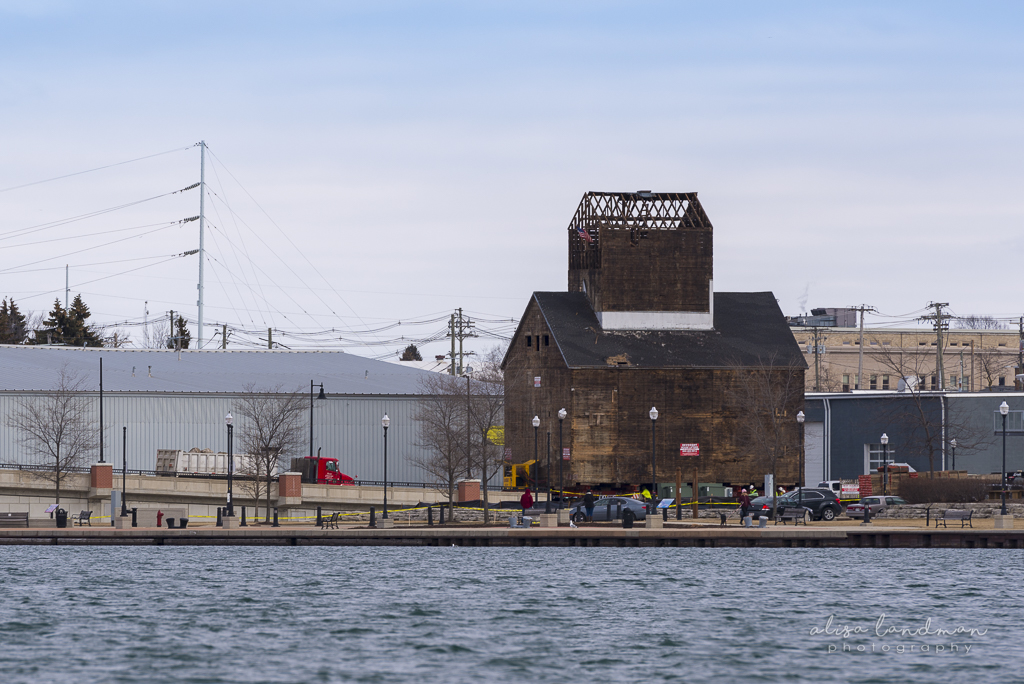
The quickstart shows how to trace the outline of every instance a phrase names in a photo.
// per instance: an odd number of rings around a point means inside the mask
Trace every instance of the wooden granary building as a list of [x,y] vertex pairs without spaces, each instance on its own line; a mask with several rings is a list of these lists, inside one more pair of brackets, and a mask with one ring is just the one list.
[[[773,470],[779,484],[797,484],[801,435],[796,416],[803,406],[805,361],[771,292],[727,293],[713,291],[713,227],[694,193],[615,193],[587,192],[568,227],[568,292],[534,292],[504,360],[506,456],[516,463],[535,457],[534,415],[540,418],[538,460],[544,467],[548,432],[551,436],[553,477],[557,478],[560,408],[567,410],[561,436],[570,460],[563,461],[565,486],[589,486],[624,492],[651,481],[653,450],[659,482],[672,482],[679,466],[688,482],[697,467],[700,481],[735,485],[759,482]],[[681,455],[682,445],[699,444],[699,456]],[[659,411],[654,428],[649,413],[653,406]]]

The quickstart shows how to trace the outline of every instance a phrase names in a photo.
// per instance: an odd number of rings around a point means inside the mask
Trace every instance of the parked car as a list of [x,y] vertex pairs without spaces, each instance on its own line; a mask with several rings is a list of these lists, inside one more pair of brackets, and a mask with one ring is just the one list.
[[[751,506],[748,513],[752,515],[756,518],[762,515],[770,517],[772,506],[772,495],[758,496],[751,500]],[[795,496],[795,492],[790,492],[776,497],[776,508],[781,509],[783,499],[787,499]]]
[[851,518],[863,518],[865,506],[869,507],[873,517],[890,506],[901,505],[906,505],[906,501],[899,497],[893,496],[872,496],[862,498],[860,502],[850,504],[847,508],[847,516]]
[[809,510],[812,518],[820,520],[831,521],[843,512],[843,507],[833,490],[822,488],[806,489],[787,493],[778,503],[778,509],[779,513],[788,508],[797,508],[801,506]]
[[[595,502],[593,521],[605,521],[617,519],[620,504],[623,511],[628,508],[632,510],[638,520],[644,520],[646,516],[646,506],[644,502],[627,497],[602,497]],[[586,514],[586,510],[581,501],[570,508],[570,519],[576,522],[584,522]],[[611,518],[607,517],[610,504]]]

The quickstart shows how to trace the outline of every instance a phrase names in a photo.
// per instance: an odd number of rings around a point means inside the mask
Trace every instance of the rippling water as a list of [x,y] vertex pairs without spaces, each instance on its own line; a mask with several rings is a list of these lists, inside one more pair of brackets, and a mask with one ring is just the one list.
[[[5,682],[429,682],[814,681],[917,682],[1020,681],[1024,630],[1020,622],[1024,552],[1012,550],[553,548],[364,548],[94,547],[73,549],[0,547],[0,678]],[[883,626],[951,629],[960,626],[988,631],[984,635],[874,636],[875,623],[884,612]],[[872,631],[847,638],[809,632],[824,627],[830,614],[833,626]]]

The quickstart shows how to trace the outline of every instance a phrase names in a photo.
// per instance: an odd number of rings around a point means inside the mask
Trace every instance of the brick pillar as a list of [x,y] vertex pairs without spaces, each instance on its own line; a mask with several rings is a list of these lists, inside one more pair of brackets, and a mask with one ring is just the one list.
[[462,480],[458,482],[457,498],[457,502],[476,501],[481,499],[480,480],[468,479],[470,480]]
[[289,472],[279,475],[278,507],[292,507],[300,505],[302,501],[302,493],[301,474],[294,472]]
[[90,480],[89,499],[100,499],[109,497],[113,486],[113,465],[110,463],[96,463],[91,466],[90,473]]

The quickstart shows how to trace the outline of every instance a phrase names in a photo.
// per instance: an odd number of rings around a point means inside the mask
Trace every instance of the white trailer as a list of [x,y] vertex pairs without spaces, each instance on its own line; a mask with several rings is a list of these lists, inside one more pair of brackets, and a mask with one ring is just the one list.
[[[188,451],[164,449],[158,449],[157,453],[156,468],[156,473],[176,474],[194,474],[227,475],[228,456],[226,452],[214,452],[208,449],[194,448]],[[237,454],[232,454],[233,470],[235,474],[253,474],[257,472],[256,460],[249,454]],[[281,466],[277,465],[274,469],[273,476],[279,475]]]

